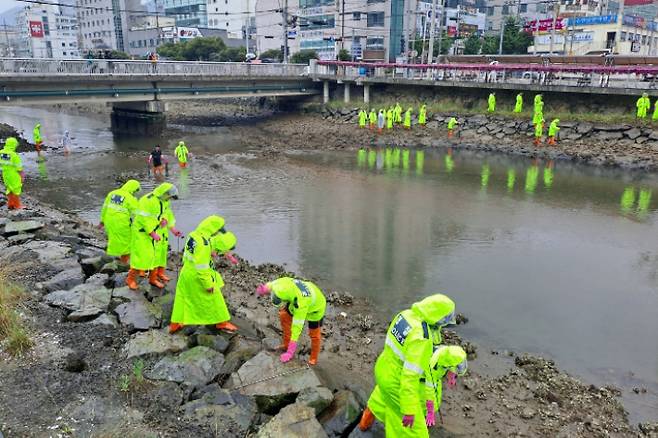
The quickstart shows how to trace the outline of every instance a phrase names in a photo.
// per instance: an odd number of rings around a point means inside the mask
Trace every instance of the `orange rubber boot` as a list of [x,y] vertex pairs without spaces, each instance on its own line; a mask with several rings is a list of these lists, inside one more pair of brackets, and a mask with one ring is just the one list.
[[146,272],[142,270],[139,270],[138,273],[141,278],[146,278]]
[[284,307],[283,309],[279,309],[279,314],[281,326],[283,334],[283,339],[282,343],[278,348],[282,350],[287,351],[291,336],[291,327],[293,318]]
[[161,282],[159,281],[158,277],[158,273],[157,269],[154,269],[150,271],[149,278],[149,284],[156,287],[160,289],[162,289],[166,286]]
[[128,265],[130,260],[130,256],[129,254],[125,254],[125,255],[120,256],[120,262],[125,265]]
[[16,209],[15,208],[14,194],[9,193],[5,196],[7,196],[7,208],[10,210]]
[[364,410],[359,423],[358,426],[360,430],[364,432],[371,428],[372,424],[374,423],[375,419],[374,415],[368,407],[367,406]]
[[126,285],[132,290],[136,290],[138,289],[138,285],[136,280],[137,270],[131,268],[128,273],[126,280]]
[[181,330],[184,326],[183,324],[177,323],[170,323],[169,328],[169,334],[173,334],[178,331]]
[[158,267],[156,270],[158,279],[159,279],[165,282],[168,282],[172,279],[166,275],[164,267]]
[[238,327],[231,323],[227,321],[224,322],[216,324],[216,328],[220,330],[224,330],[230,332],[234,332],[238,331]]
[[310,357],[309,362],[308,360],[309,365],[316,365],[318,361],[318,357],[321,349],[322,336],[321,327],[317,327],[319,328],[309,329],[309,333],[311,340],[311,350]]

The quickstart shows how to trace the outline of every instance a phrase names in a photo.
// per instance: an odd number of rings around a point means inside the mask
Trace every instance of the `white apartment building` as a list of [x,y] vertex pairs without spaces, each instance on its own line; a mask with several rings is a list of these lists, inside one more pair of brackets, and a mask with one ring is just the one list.
[[81,57],[78,46],[77,19],[66,8],[55,5],[42,5],[26,5],[17,16],[18,43],[16,57],[67,59],[76,59]]
[[77,13],[79,26],[81,49],[85,51],[102,50],[116,50],[125,51],[127,46],[126,39],[129,29],[135,25],[137,18],[146,13],[145,7],[141,5],[140,0],[76,0]]
[[250,34],[251,28],[255,26],[253,22],[256,10],[256,4],[261,2],[254,0],[207,0],[208,28],[219,29],[226,30],[230,38],[244,38],[244,33],[246,26],[250,26]]

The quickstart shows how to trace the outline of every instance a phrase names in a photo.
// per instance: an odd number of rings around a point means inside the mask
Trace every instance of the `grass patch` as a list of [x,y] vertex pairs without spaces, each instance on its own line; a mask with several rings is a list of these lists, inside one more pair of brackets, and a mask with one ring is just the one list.
[[23,288],[9,280],[5,274],[0,271],[0,344],[6,352],[13,356],[21,356],[33,346],[33,342],[30,337],[24,321],[21,315],[23,308],[22,302],[26,299],[27,295]]

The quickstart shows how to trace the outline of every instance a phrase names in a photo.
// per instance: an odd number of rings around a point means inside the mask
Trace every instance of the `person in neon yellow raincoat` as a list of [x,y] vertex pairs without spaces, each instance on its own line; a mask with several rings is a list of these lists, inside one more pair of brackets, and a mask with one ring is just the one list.
[[41,151],[43,142],[41,132],[41,124],[37,123],[33,129],[33,139],[35,144],[35,148],[39,157],[41,157]]
[[[161,219],[160,226],[156,232],[160,235],[160,240],[154,242],[154,259],[151,268],[151,272],[155,272],[156,279],[160,282],[169,282],[171,279],[166,275],[166,271],[169,248],[169,231],[177,238],[183,238],[182,232],[175,227],[176,221],[174,214],[171,208],[170,200],[162,200],[162,211],[160,217]],[[164,183],[154,190],[159,192],[174,186],[168,183]],[[150,283],[158,287],[157,282]]]
[[175,156],[177,157],[180,168],[185,168],[187,167],[189,151],[187,147],[183,141],[180,141],[174,151]]
[[[467,355],[463,348],[459,346],[439,346],[434,348],[434,352],[431,357],[429,362],[428,371],[424,378],[421,378],[421,383],[419,391],[419,398],[422,402],[420,408],[425,412],[425,423],[426,427],[433,427],[436,423],[436,413],[439,412],[442,400],[442,380],[447,374],[449,387],[454,387],[456,384],[456,377],[465,375],[468,367]],[[383,398],[380,388],[376,386],[370,398],[379,400],[377,402],[369,403],[369,405],[380,407],[384,406]],[[386,410],[380,412],[375,412],[374,415],[378,418],[388,419]],[[363,431],[367,430],[371,425],[371,424],[359,424],[359,428]],[[386,427],[386,437],[390,436],[388,424]]]
[[326,300],[322,292],[314,283],[288,277],[282,277],[271,282],[259,285],[257,291],[259,296],[270,294],[274,305],[279,306],[279,315],[283,333],[283,342],[281,346],[285,351],[280,358],[281,362],[288,362],[295,354],[297,347],[297,343],[305,322],[309,320],[309,333],[311,340],[311,350],[309,364],[316,366],[321,347],[321,329],[326,308]]
[[523,104],[523,95],[522,93],[518,93],[516,97],[516,101],[514,109],[514,113],[520,113],[522,112]]
[[140,182],[134,180],[129,180],[118,189],[109,192],[105,199],[101,212],[101,220],[99,228],[104,228],[107,236],[107,244],[106,253],[111,256],[116,257],[120,257],[121,262],[125,264],[129,263],[131,247],[131,224],[137,208],[138,202],[134,195],[141,190]]
[[411,129],[411,124],[412,108],[408,108],[404,115],[404,118],[403,125],[405,129]]
[[4,148],[0,150],[0,168],[2,171],[2,176],[5,187],[8,200],[7,205],[10,210],[18,209],[22,208],[20,198],[22,191],[24,175],[23,171],[22,162],[19,156],[16,152],[18,145],[18,140],[14,137],[8,137],[5,142]]
[[652,115],[652,120],[654,121],[658,121],[658,99],[657,99],[654,104],[654,111]]
[[455,117],[451,117],[448,122],[447,126],[448,130],[448,138],[452,138],[453,136],[453,132],[455,128],[458,123],[457,119]]
[[369,114],[369,128],[370,130],[374,130],[377,124],[377,114],[375,110],[376,109],[371,109],[370,113]]
[[400,104],[398,103],[397,102],[394,108],[394,121],[397,125],[398,124],[402,123],[402,108]]
[[636,101],[637,112],[636,114],[637,118],[643,119],[647,117],[647,112],[650,108],[651,104],[647,93],[643,93],[643,95]]
[[150,270],[149,283],[161,289],[165,286],[158,280],[158,271],[153,269],[156,259],[156,243],[162,239],[162,228],[167,229],[168,221],[164,215],[166,211],[165,204],[171,199],[178,199],[178,190],[171,183],[163,183],[151,192],[140,198],[131,229],[131,247],[130,268],[126,281],[126,286],[135,291],[138,287],[136,278],[138,273]]
[[358,114],[358,123],[360,128],[366,128],[367,123],[368,119],[368,113],[363,109],[361,109]]
[[220,330],[237,331],[237,327],[229,322],[231,318],[222,293],[224,282],[222,276],[214,269],[213,256],[215,250],[212,246],[221,247],[222,242],[217,240],[217,236],[224,233],[224,219],[219,216],[213,215],[204,219],[188,237],[185,246],[183,257],[183,266],[178,279],[169,329],[172,334],[186,325],[213,325]]
[[424,127],[426,123],[427,115],[427,109],[425,104],[422,104],[419,110],[419,113],[418,122],[420,126]]
[[455,323],[455,304],[448,296],[437,294],[428,297],[412,305],[411,309],[404,310],[394,317],[387,332],[384,349],[379,356],[375,365],[375,381],[378,389],[375,397],[371,396],[362,417],[360,426],[367,428],[373,423],[375,416],[386,425],[386,437],[428,437],[428,431],[423,416],[423,407],[426,391],[423,379],[430,378],[429,365],[434,346],[442,342],[441,330],[444,326]]
[[488,112],[492,113],[495,112],[496,104],[496,100],[495,93],[490,93],[489,97],[488,98]]
[[393,129],[395,118],[395,112],[393,108],[389,108],[386,113],[386,126],[387,130]]
[[557,136],[560,129],[558,125],[559,125],[560,120],[558,119],[553,119],[549,125],[548,134],[548,143],[549,145],[553,145],[557,144]]

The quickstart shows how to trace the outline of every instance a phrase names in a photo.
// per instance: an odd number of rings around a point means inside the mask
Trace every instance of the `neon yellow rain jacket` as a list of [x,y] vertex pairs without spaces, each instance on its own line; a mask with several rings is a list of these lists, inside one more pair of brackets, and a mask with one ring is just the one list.
[[2,171],[3,182],[6,188],[6,194],[10,194],[21,195],[23,186],[21,176],[21,172],[23,171],[22,162],[19,156],[16,152],[18,145],[17,139],[13,137],[8,137],[5,142],[4,148],[0,150],[0,167]]
[[189,153],[188,149],[183,141],[180,141],[176,148],[175,148],[174,152],[177,158],[180,163],[187,163],[188,159],[188,155]]
[[326,300],[322,292],[314,283],[307,281],[303,281],[288,277],[283,277],[266,284],[271,288],[273,300],[279,299],[283,302],[293,316],[293,320],[291,334],[291,340],[297,342],[306,320],[315,322],[321,320],[324,316],[326,308]]
[[134,194],[140,190],[140,183],[135,180],[128,180],[121,188],[109,192],[105,199],[101,212],[101,221],[104,225],[107,236],[107,247],[106,251],[108,255],[116,257],[130,254],[131,250],[131,224],[137,208],[138,202]]
[[422,105],[419,110],[418,124],[422,125],[426,124],[426,118],[427,114],[426,105]]
[[146,271],[155,267],[156,257],[156,246],[159,252],[163,250],[153,239],[149,233],[156,232],[162,236],[162,230],[160,230],[160,223],[166,212],[165,202],[161,198],[174,186],[169,183],[163,183],[152,192],[145,195],[140,198],[132,227],[131,257],[130,261],[132,269],[142,270]]

